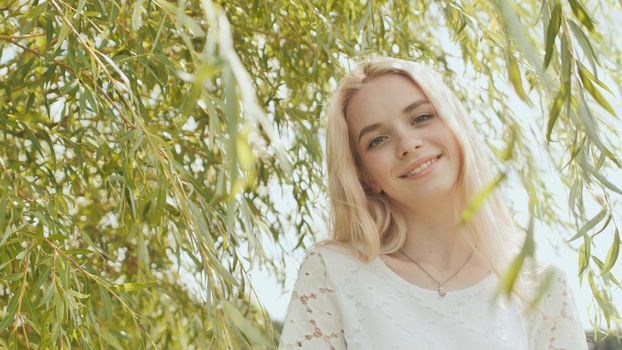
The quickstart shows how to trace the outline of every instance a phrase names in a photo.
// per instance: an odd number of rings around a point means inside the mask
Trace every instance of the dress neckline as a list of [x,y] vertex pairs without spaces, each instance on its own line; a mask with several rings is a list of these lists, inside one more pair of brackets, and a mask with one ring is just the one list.
[[377,267],[385,273],[390,278],[409,289],[413,290],[419,293],[427,294],[431,296],[435,296],[441,298],[446,298],[451,295],[455,296],[477,291],[487,286],[493,282],[495,276],[493,272],[491,272],[480,280],[469,286],[460,289],[448,290],[446,297],[440,297],[436,289],[430,289],[419,286],[405,279],[399,275],[384,262],[378,254],[373,261]]

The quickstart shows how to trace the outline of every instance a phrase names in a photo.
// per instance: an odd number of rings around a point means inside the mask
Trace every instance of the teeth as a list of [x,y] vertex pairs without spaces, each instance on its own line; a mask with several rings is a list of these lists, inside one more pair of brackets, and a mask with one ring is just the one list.
[[412,176],[417,174],[426,169],[430,166],[435,162],[436,162],[437,158],[434,158],[422,164],[416,168],[406,174],[405,176]]

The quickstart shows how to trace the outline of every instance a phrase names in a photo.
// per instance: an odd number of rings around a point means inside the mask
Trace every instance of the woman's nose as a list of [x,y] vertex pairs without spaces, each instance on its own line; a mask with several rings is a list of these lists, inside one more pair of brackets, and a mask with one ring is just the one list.
[[399,136],[399,142],[397,148],[397,158],[401,159],[418,149],[422,147],[424,141],[415,133],[404,133]]

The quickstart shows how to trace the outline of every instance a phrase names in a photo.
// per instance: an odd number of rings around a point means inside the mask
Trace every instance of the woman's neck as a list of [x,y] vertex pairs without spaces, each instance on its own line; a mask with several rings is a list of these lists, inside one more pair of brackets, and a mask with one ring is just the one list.
[[[449,270],[464,263],[464,260],[468,257],[472,250],[462,239],[459,229],[459,214],[454,209],[439,201],[437,205],[431,205],[417,210],[407,209],[403,216],[406,226],[406,240],[401,250],[408,256],[424,266],[431,266],[439,270]],[[456,203],[452,200],[444,203]]]

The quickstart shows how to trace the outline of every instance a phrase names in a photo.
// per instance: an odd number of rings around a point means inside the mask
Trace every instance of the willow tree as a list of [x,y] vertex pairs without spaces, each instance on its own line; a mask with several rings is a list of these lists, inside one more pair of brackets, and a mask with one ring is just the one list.
[[[278,337],[263,307],[254,303],[247,269],[262,265],[280,276],[286,247],[281,243],[286,234],[294,234],[301,250],[315,234],[314,218],[321,213],[324,181],[321,146],[323,108],[332,89],[354,58],[373,53],[413,59],[436,67],[463,97],[500,161],[497,180],[490,187],[503,185],[508,174],[517,174],[529,198],[530,221],[558,228],[577,250],[580,277],[587,279],[599,308],[594,314],[608,326],[619,317],[611,302],[611,290],[621,287],[612,270],[619,253],[620,188],[610,176],[622,168],[612,88],[621,84],[619,35],[610,26],[606,15],[619,6],[614,1],[592,2],[550,0],[538,1],[292,1],[40,0],[0,0],[0,306],[0,347],[5,348],[271,348]],[[567,191],[568,206],[557,205],[537,166],[541,159],[550,159]],[[524,259],[534,253],[532,225],[527,225],[525,245],[505,280],[508,291]],[[592,255],[593,244],[610,245],[608,256]],[[287,188],[285,199],[275,199],[270,189]],[[277,209],[280,200],[292,200],[292,210]],[[275,252],[264,251],[262,241],[282,247]],[[485,197],[485,192],[472,200],[471,213]],[[521,103],[530,108],[532,115],[517,114]],[[610,232],[614,241],[600,239],[600,232]],[[590,203],[600,209],[590,213]]]

